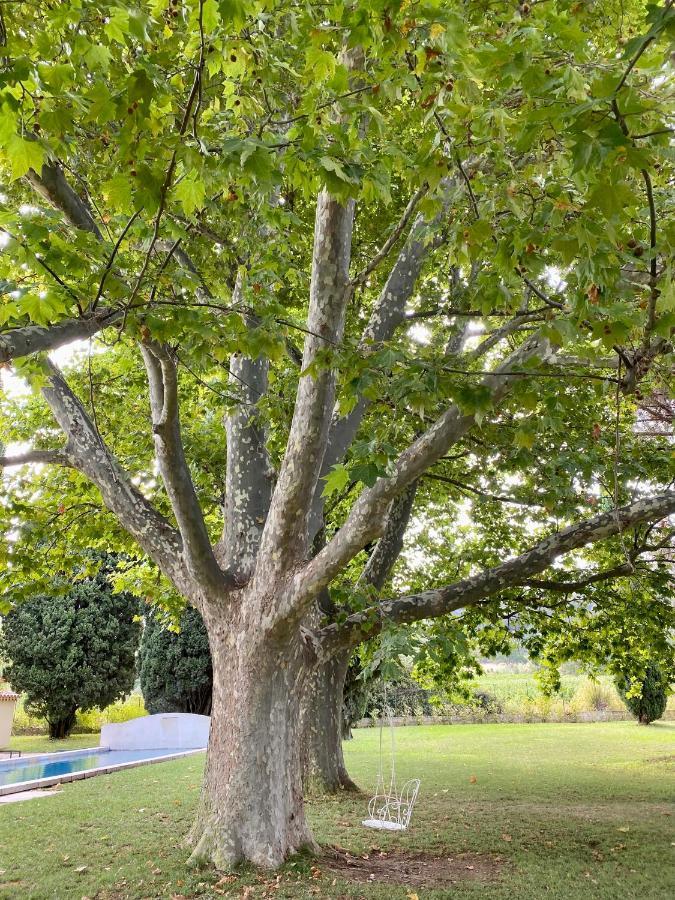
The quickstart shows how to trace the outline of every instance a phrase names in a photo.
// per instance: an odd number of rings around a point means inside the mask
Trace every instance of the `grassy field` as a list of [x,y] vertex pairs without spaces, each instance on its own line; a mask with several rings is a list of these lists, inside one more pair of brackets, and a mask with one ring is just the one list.
[[[386,835],[361,828],[367,797],[311,798],[307,810],[320,843],[346,849],[356,858],[367,884],[347,880],[331,856],[296,858],[275,878],[248,870],[224,878],[210,871],[189,872],[181,839],[190,823],[199,790],[203,759],[195,757],[67,785],[61,794],[24,803],[0,805],[0,898],[98,898],[250,898],[384,898],[388,900],[456,898],[518,898],[524,900],[589,898],[659,900],[675,896],[674,846],[675,725],[663,722],[646,728],[624,722],[603,724],[475,725],[397,728],[397,764],[401,778],[421,777],[422,790],[411,829],[403,835]],[[345,749],[350,772],[366,790],[373,786],[377,766],[377,730],[359,730]],[[443,887],[432,887],[438,860],[451,860]],[[389,881],[369,880],[369,871],[391,875]],[[70,745],[83,746],[81,736]]]
[[[476,690],[488,693],[498,707],[491,710],[515,721],[564,721],[571,714],[608,710],[625,713],[625,708],[610,677],[602,674],[596,681],[581,673],[566,673],[561,676],[561,691],[549,698],[543,695],[533,671],[515,672],[506,669],[499,671],[488,671],[474,680],[473,686]],[[135,693],[125,699],[109,706],[105,709],[78,713],[75,729],[76,734],[98,734],[104,724],[126,721],[146,714],[142,696]],[[14,733],[20,735],[38,735],[47,733],[47,722],[27,713],[22,699],[17,706],[14,718]],[[675,714],[675,693],[669,697],[668,710]],[[466,714],[476,714],[476,709],[467,704]],[[444,714],[440,708],[436,714]]]

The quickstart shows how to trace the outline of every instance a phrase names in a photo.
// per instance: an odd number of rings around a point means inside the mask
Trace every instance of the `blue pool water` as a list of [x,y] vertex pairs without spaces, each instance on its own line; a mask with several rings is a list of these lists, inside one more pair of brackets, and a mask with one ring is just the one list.
[[185,751],[168,749],[123,751],[97,750],[87,754],[59,754],[58,758],[53,760],[43,759],[14,759],[0,762],[0,787],[41,779],[67,775],[75,772],[99,768],[106,768],[124,763],[137,762],[181,753]]

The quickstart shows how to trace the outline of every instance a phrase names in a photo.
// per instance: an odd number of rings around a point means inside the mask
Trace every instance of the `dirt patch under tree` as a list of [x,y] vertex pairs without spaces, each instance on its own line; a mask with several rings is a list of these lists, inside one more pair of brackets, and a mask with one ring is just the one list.
[[432,888],[451,885],[468,879],[481,882],[494,881],[504,868],[504,857],[471,853],[450,853],[440,856],[427,853],[409,853],[377,851],[363,856],[353,856],[343,849],[335,849],[323,859],[324,870],[346,880],[359,883],[388,883],[407,886]]

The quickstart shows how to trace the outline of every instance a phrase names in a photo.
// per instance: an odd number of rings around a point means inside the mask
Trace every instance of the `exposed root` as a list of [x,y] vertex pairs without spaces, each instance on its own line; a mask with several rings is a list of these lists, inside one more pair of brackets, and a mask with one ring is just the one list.
[[266,870],[278,869],[290,856],[302,851],[316,856],[322,851],[307,828],[303,830],[302,838],[283,845],[278,838],[272,843],[260,838],[243,837],[233,825],[226,825],[215,820],[205,825],[196,823],[186,839],[186,843],[194,847],[187,864],[195,868],[204,868],[213,867],[218,871],[229,872],[244,864],[250,864]]

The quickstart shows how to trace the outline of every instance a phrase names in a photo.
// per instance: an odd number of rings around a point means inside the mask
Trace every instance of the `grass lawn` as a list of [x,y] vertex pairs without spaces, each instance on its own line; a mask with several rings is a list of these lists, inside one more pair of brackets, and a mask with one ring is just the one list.
[[95,747],[99,746],[99,734],[83,734],[81,735],[74,735],[64,740],[51,740],[45,736],[12,736],[9,747],[14,750],[19,750],[23,753],[36,753],[57,752]]
[[[248,871],[224,878],[210,871],[189,872],[181,839],[190,824],[199,790],[203,758],[193,757],[67,785],[59,796],[0,806],[0,898],[174,898],[198,897],[369,898],[436,900],[443,898],[517,898],[523,900],[594,898],[670,898],[675,896],[675,810],[672,803],[675,785],[675,725],[663,722],[646,728],[623,723],[431,726],[396,729],[397,763],[401,778],[421,777],[422,789],[410,832],[392,836],[361,828],[367,797],[309,800],[308,811],[318,840],[369,857],[364,869],[381,867],[380,849],[389,854],[384,864],[401,868],[397,883],[354,883],[329,871],[329,860],[300,857],[284,868],[279,878]],[[349,770],[367,791],[376,777],[378,733],[360,729],[346,748]],[[400,853],[431,856],[454,859],[455,882],[435,889],[415,882],[415,864],[401,865]],[[79,737],[71,745],[83,746]]]

